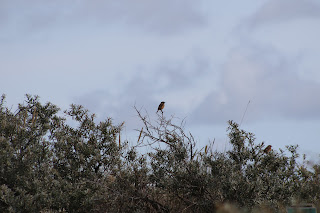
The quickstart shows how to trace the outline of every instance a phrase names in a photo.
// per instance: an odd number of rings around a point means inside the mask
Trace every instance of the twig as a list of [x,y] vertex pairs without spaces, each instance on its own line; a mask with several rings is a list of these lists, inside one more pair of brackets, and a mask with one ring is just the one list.
[[240,123],[239,126],[240,127],[242,123],[246,113],[249,105],[251,101],[249,100],[247,104],[246,108],[244,112]]

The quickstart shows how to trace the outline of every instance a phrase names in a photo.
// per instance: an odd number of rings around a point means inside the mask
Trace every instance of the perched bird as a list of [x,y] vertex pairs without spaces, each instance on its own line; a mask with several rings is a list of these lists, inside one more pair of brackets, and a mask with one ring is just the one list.
[[273,146],[269,145],[264,149],[264,153],[269,153],[271,151],[272,147]]
[[162,111],[165,105],[165,102],[161,102],[158,107],[157,113],[159,110],[163,113],[163,111]]

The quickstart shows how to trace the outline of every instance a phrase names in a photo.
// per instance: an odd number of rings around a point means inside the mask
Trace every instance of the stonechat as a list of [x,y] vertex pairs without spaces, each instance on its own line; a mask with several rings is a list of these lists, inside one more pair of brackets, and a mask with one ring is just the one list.
[[272,146],[270,145],[269,145],[264,149],[264,153],[269,153],[271,150]]
[[163,113],[163,111],[162,111],[165,105],[165,102],[161,102],[158,107],[157,113],[159,110]]

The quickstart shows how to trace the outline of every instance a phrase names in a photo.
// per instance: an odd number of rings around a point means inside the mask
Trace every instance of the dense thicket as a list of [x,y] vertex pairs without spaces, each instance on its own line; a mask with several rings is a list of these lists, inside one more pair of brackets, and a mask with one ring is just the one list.
[[[289,146],[284,150],[265,152],[266,144],[256,142],[253,134],[240,129],[235,122],[229,121],[228,133],[231,149],[220,153],[214,149],[214,144],[209,144],[202,148],[198,146],[190,133],[186,133],[182,125],[176,125],[159,112],[157,121],[153,122],[138,110],[136,111],[145,127],[136,133],[139,137],[138,143],[130,147],[127,142],[121,141],[119,135],[122,125],[114,125],[110,118],[98,123],[94,122],[96,117],[81,106],[71,105],[70,109],[61,114],[58,107],[50,103],[40,104],[38,97],[27,95],[26,101],[18,106],[14,112],[6,106],[4,95],[0,101],[0,212],[201,212],[219,211],[222,203],[231,203],[248,211],[265,206],[274,210],[283,210],[284,206],[297,202],[309,202],[318,204],[320,196],[320,165],[298,162],[297,146]],[[147,147],[148,152],[141,153],[139,147]]]

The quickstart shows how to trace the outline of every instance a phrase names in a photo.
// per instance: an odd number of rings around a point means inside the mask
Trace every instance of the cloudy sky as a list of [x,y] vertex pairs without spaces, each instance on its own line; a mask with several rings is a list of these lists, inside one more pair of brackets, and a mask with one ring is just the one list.
[[124,136],[130,139],[135,137],[133,130],[140,126],[133,105],[144,110],[154,119],[156,109],[160,101],[166,101],[165,115],[177,117],[177,121],[186,118],[186,128],[192,132],[202,146],[209,140],[216,140],[217,149],[225,148],[227,120],[242,121],[241,127],[256,134],[257,141],[264,141],[277,149],[290,144],[299,144],[301,152],[313,155],[320,152],[320,23],[320,2],[316,0],[231,0],[227,1],[207,0],[89,0],[56,1],[44,0],[0,0],[0,92],[7,95],[7,105],[15,105],[23,101],[26,93],[40,96],[43,102],[50,101],[65,110],[71,103],[82,104],[101,119],[111,117],[117,122],[126,121]]

